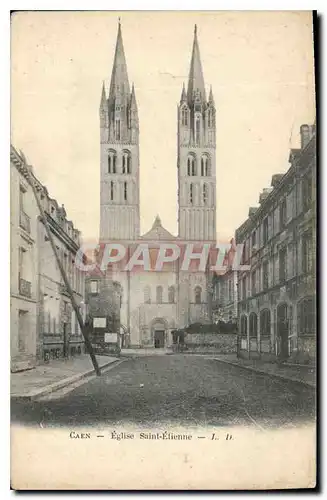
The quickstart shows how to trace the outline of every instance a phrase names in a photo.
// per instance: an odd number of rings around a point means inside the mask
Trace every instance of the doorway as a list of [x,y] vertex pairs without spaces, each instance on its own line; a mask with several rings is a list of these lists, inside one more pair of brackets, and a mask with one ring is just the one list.
[[277,327],[278,349],[278,356],[281,361],[286,360],[289,356],[289,344],[288,340],[289,332],[289,325],[287,315],[287,304],[280,304],[277,309]]
[[165,343],[165,331],[163,330],[155,330],[154,335],[154,347],[157,348],[163,348]]

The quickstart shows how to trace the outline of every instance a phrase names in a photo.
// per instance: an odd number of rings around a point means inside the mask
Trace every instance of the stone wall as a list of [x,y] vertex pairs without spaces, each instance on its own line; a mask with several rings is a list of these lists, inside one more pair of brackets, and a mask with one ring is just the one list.
[[222,334],[202,333],[197,334],[190,334],[186,335],[185,339],[185,343],[187,347],[187,352],[210,352],[223,354],[236,353],[237,349],[237,335],[232,333],[230,334]]

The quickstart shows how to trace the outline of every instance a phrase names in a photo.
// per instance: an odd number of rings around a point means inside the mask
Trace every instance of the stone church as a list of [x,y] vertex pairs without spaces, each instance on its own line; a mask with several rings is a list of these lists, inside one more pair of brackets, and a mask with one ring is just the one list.
[[[134,86],[130,87],[122,37],[122,30],[119,22],[109,94],[103,84],[100,106],[101,168],[100,215],[100,244],[119,242],[130,250],[142,243],[147,243],[153,252],[158,251],[160,245],[172,243],[216,243],[216,133],[215,106],[212,90],[206,95],[196,27],[195,25],[189,77],[187,87],[183,86],[179,103],[177,124],[178,142],[176,169],[178,180],[178,235],[174,236],[162,226],[159,216],[155,218],[152,228],[144,234],[140,234],[140,188],[139,135],[140,125],[138,115],[137,98]],[[111,269],[110,277],[122,286],[121,316],[121,332],[125,334],[125,345],[165,347],[171,343],[171,330],[187,326],[192,323],[210,321],[209,272],[181,271],[179,261],[160,271],[147,271],[133,272]]]

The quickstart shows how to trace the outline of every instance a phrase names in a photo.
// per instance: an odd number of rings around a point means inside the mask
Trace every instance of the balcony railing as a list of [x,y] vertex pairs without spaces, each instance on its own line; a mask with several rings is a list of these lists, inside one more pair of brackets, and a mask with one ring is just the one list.
[[31,298],[31,282],[28,281],[20,277],[19,278],[19,293],[23,296]]
[[29,233],[31,232],[30,223],[30,218],[22,209],[20,212],[20,227],[24,229],[25,231]]

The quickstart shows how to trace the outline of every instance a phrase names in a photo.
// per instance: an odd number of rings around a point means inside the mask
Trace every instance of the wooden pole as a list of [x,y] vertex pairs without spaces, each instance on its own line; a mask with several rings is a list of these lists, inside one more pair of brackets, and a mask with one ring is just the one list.
[[91,343],[78,306],[75,300],[74,295],[65,271],[62,264],[58,254],[57,250],[47,218],[40,201],[37,192],[36,188],[31,171],[31,167],[24,161],[28,174],[29,179],[41,216],[48,237],[52,248],[62,277],[66,288],[68,293],[70,297],[71,303],[74,310],[82,333],[84,338],[85,344],[90,355],[91,359],[96,375],[100,377],[101,372]]

